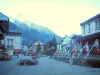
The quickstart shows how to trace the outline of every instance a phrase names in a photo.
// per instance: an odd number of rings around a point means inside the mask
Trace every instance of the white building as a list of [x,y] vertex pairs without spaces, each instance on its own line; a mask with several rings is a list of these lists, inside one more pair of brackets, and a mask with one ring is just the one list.
[[41,50],[43,53],[44,49],[44,44],[42,42],[38,41],[33,44],[34,51],[35,53],[39,44],[41,46]]
[[[37,53],[37,49],[39,45],[41,47],[39,52],[39,56],[41,56],[43,54],[44,50],[44,44],[42,42],[38,41],[33,44],[32,45],[31,50],[32,52]],[[33,50],[34,51],[32,51],[32,50]]]
[[80,24],[82,29],[82,35],[85,36],[89,35],[100,32],[100,14],[97,15],[85,21]]
[[12,32],[7,33],[4,40],[6,49],[9,50],[9,51],[12,56],[13,51],[16,50],[21,50],[22,46],[22,40],[21,33],[12,31]]
[[[96,39],[97,40],[98,39],[99,46],[100,45],[100,14],[97,14],[96,16],[94,16],[89,19],[85,21],[80,24],[81,27],[82,29],[82,40],[81,41],[82,41],[82,45],[85,45],[87,41],[90,49],[93,45]],[[100,54],[99,52],[99,50],[96,50],[96,48],[92,48],[90,53],[91,55],[97,55]],[[100,47],[100,46],[99,47]]]
[[58,51],[61,50],[61,41],[57,41],[57,49]]
[[71,47],[71,43],[70,45],[71,40],[70,36],[65,36],[62,41],[61,47],[62,45],[62,50],[66,50],[67,48]]

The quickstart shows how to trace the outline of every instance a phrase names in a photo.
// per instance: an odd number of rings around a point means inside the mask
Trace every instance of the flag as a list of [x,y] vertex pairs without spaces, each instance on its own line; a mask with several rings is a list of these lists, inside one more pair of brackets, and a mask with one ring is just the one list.
[[87,56],[83,59],[85,59],[89,56],[90,52],[93,48],[93,47],[98,45],[97,44],[98,39],[97,38],[91,48],[86,55]]
[[94,47],[98,48],[99,46],[99,45],[98,38],[96,42],[95,40]]
[[80,47],[75,44],[73,50],[72,57],[76,57],[78,54],[78,48]]
[[78,50],[80,52],[82,52],[83,48],[82,50],[82,44],[80,44]]
[[75,53],[78,53],[78,48],[75,48]]
[[58,49],[54,54],[54,56],[56,56],[58,52]]
[[97,41],[95,41],[94,46],[100,55],[100,53],[99,42],[97,38]]
[[63,57],[65,55],[66,51],[67,50],[63,50],[62,55],[63,53]]
[[87,53],[89,51],[89,47],[88,42],[85,46],[85,48],[84,48]]
[[60,54],[60,50],[58,50],[56,54],[57,54],[58,57]]
[[86,54],[90,51],[89,50],[88,42],[87,42],[84,47],[82,53],[84,55],[88,55]]
[[61,57],[62,54],[62,50],[60,50],[59,54]]
[[66,48],[64,55],[66,56],[67,54],[68,56],[69,48],[70,47]]
[[72,53],[76,53],[77,50],[76,45],[77,44],[75,44],[72,50]]
[[97,49],[99,54],[100,54],[100,48]]
[[89,42],[86,42],[86,43],[82,48],[82,44],[81,43],[79,48],[80,49],[78,49],[80,53],[78,55],[76,58],[77,58],[82,54],[83,50],[87,44]]

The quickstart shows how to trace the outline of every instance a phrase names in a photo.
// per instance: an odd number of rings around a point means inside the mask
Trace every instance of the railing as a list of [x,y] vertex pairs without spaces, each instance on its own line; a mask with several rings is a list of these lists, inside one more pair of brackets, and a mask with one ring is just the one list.
[[[100,60],[100,55],[89,55],[87,58],[87,60]],[[84,59],[85,56],[80,56],[76,59]]]
[[[100,55],[89,55],[87,58],[87,60],[100,60]],[[82,55],[77,58],[78,59],[84,59],[84,57],[86,56]],[[68,56],[61,56],[64,58],[71,58]],[[76,58],[75,57],[75,59],[76,59]]]

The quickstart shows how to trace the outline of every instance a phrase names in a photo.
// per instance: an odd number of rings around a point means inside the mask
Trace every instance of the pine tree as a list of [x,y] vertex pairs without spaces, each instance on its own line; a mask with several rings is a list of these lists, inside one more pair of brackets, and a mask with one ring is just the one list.
[[57,48],[57,44],[55,34],[52,39],[49,43],[49,47],[50,49],[48,52],[49,55],[53,55]]
[[48,50],[48,43],[46,43],[46,45],[44,47],[44,54],[47,55],[49,54],[47,54]]
[[52,41],[52,46],[54,49],[52,50],[56,51],[57,47],[57,43],[55,35],[54,34]]
[[50,41],[46,43],[44,53],[46,54],[44,55],[49,55],[50,43]]
[[54,35],[51,42],[53,43],[51,44],[55,46],[57,41],[56,42],[56,38],[55,35]]

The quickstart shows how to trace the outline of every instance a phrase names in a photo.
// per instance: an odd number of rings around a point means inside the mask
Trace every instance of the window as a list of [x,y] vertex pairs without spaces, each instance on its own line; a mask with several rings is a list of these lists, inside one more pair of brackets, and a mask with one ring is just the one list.
[[11,41],[11,46],[13,46],[13,39],[9,40]]
[[95,30],[100,30],[100,19],[96,21],[95,22],[95,26],[96,24]]
[[98,25],[97,21],[95,21],[95,22],[95,30],[99,29],[98,28],[97,24]]
[[91,31],[91,28],[89,23],[88,25],[88,33],[92,32]]
[[8,43],[7,46],[13,46],[13,39],[7,39]]
[[9,46],[9,39],[7,39],[7,46]]
[[100,18],[98,21],[98,28],[100,31]]
[[83,26],[83,34],[85,34],[85,26]]

